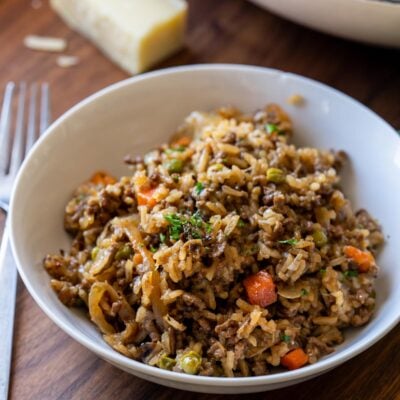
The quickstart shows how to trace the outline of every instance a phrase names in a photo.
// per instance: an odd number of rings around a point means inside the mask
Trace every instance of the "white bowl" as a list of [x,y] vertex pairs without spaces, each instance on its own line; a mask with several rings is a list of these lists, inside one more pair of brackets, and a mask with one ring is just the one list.
[[[176,388],[209,393],[241,393],[269,390],[301,382],[333,368],[360,353],[385,335],[399,320],[400,288],[400,269],[398,265],[398,246],[400,242],[399,215],[400,194],[398,177],[400,166],[400,141],[393,129],[378,116],[359,103],[333,89],[300,76],[257,67],[228,65],[205,65],[176,68],[150,73],[123,81],[103,90],[80,103],[56,121],[34,147],[19,173],[11,205],[10,221],[12,246],[21,277],[29,291],[41,308],[58,326],[83,345],[114,365],[141,378]],[[49,285],[49,277],[41,266],[41,260],[46,253],[69,248],[70,239],[63,229],[63,215],[64,207],[73,190],[96,170],[102,169],[117,175],[129,173],[122,160],[127,153],[140,154],[166,140],[186,115],[193,110],[211,110],[222,105],[233,105],[247,111],[255,110],[269,102],[281,103],[293,118],[297,142],[323,148],[343,149],[351,156],[351,163],[345,172],[344,187],[357,207],[365,207],[380,220],[388,237],[384,250],[378,260],[382,267],[377,284],[377,309],[373,320],[363,328],[347,333],[345,342],[332,354],[311,365],[298,370],[256,377],[236,378],[220,378],[191,376],[162,370],[128,359],[110,348],[103,340],[95,326],[82,314],[67,308],[59,301]],[[307,101],[303,107],[288,106],[286,99],[294,93],[303,95]]]
[[301,24],[330,34],[363,42],[387,46],[400,47],[400,6],[399,2],[392,2],[371,0],[261,0],[249,0],[258,5],[293,21]]

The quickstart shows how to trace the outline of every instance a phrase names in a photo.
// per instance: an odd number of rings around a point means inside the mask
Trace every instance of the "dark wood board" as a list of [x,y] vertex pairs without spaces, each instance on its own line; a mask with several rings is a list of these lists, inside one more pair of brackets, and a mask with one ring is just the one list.
[[[346,41],[309,30],[277,17],[242,0],[189,0],[190,14],[185,49],[161,64],[156,68],[195,63],[238,63],[265,66],[301,74],[328,84],[350,95],[370,107],[396,128],[400,128],[400,51],[378,48]],[[75,342],[46,317],[34,302],[20,281],[19,283],[16,315],[10,399],[23,399],[149,399],[213,399],[221,396],[191,394],[149,383],[112,367]],[[47,81],[51,84],[53,117],[57,117],[83,98],[112,83],[128,77],[124,72],[114,65],[86,40],[68,29],[50,9],[45,0],[39,9],[33,9],[30,0],[0,0],[0,91],[9,80],[33,82]],[[352,399],[356,400],[400,399],[400,325],[367,351],[325,375],[295,386],[267,393],[248,395],[247,399],[319,399],[323,400]],[[23,38],[28,34],[59,36],[69,39],[68,53],[80,57],[80,65],[69,69],[56,67],[56,55],[28,50],[23,45]],[[4,225],[4,216],[0,216],[0,231]]]

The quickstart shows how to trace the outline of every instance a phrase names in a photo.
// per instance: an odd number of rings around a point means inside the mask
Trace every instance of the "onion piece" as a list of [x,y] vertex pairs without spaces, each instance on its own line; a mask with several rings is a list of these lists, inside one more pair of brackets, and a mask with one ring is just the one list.
[[163,318],[168,312],[167,307],[161,299],[160,276],[156,268],[152,253],[147,249],[144,243],[140,232],[138,228],[138,222],[136,218],[133,217],[119,218],[115,221],[115,225],[119,225],[123,230],[130,240],[135,251],[142,255],[143,259],[143,264],[147,267],[150,272],[149,280],[152,287],[150,295],[150,300],[157,324],[162,329],[166,329],[167,325]]
[[[104,315],[104,311],[101,309],[100,303],[105,293],[108,292],[110,296],[112,301],[116,301],[118,298],[115,291],[109,284],[102,282],[97,282],[92,285],[89,294],[88,303],[89,313],[92,321],[98,326],[102,333],[107,334],[111,334],[115,333],[115,329],[112,325],[108,323]],[[112,290],[108,290],[110,286]]]
[[282,297],[288,299],[293,299],[300,298],[302,295],[302,287],[297,285],[295,286],[289,286],[286,285],[282,286],[278,286],[278,294]]

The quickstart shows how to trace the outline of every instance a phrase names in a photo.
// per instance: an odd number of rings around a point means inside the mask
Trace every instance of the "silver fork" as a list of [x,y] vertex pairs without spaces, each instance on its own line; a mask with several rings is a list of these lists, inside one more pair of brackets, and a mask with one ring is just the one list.
[[[50,117],[50,97],[48,84],[44,83],[39,86],[34,83],[28,89],[27,84],[23,82],[18,85],[10,81],[6,86],[0,118],[0,206],[7,214],[12,188],[20,165],[39,135],[43,133],[49,125]],[[12,354],[12,347],[17,276],[17,271],[9,243],[8,237],[7,220],[0,249],[0,333],[1,337],[0,344],[0,399],[6,399],[8,395]],[[14,130],[12,124],[13,120],[13,101],[19,91],[17,102],[17,109]],[[37,107],[39,90],[40,88],[40,112]],[[25,103],[28,103],[28,113],[25,112]],[[27,113],[27,121],[24,120]],[[39,114],[39,121],[36,120]]]

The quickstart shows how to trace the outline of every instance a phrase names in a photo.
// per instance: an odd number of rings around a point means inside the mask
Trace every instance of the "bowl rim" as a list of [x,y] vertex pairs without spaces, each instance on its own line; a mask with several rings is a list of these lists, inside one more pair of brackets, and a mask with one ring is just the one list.
[[79,343],[104,359],[109,360],[116,366],[125,366],[124,370],[130,370],[159,379],[196,385],[248,387],[304,380],[327,371],[351,359],[373,345],[395,327],[400,320],[400,314],[387,323],[381,326],[377,326],[373,333],[355,342],[346,349],[336,352],[332,355],[315,363],[293,371],[280,372],[268,375],[245,377],[210,377],[184,374],[160,369],[129,358],[122,355],[110,347],[104,348],[82,333],[68,324],[60,320],[31,285],[22,265],[17,249],[15,234],[15,221],[14,200],[18,195],[23,174],[30,160],[34,158],[37,150],[47,138],[55,134],[59,126],[82,108],[103,96],[141,81],[167,75],[201,71],[212,73],[216,71],[233,71],[245,73],[250,73],[254,72],[273,75],[277,78],[290,77],[335,95],[379,119],[391,134],[400,140],[396,131],[376,113],[348,95],[323,83],[297,74],[264,67],[238,64],[203,64],[199,65],[180,66],[149,72],[122,80],[106,87],[82,100],[63,114],[47,129],[46,134],[40,137],[21,167],[16,180],[12,196],[9,216],[10,242],[19,273],[28,291],[45,314],[60,328]]
[[[278,2],[275,0],[249,0],[254,4],[292,22],[329,35],[358,42],[389,48],[400,48],[400,36],[397,27],[400,20],[400,2],[369,0],[331,0],[323,2],[316,2],[311,0],[293,1],[288,0],[287,3],[291,5],[292,12],[288,12],[286,7],[281,7],[285,2]],[[295,11],[301,11],[302,7],[313,5],[314,16],[318,14],[319,18],[304,17],[301,13]],[[373,21],[368,26],[368,30],[369,34],[366,34],[364,20]],[[328,19],[333,22],[327,25],[318,21]],[[332,11],[341,10],[340,13],[332,18]],[[363,18],[348,18],[353,14],[361,15]]]

